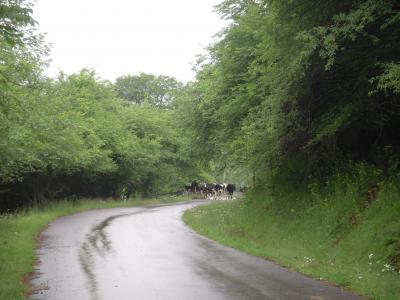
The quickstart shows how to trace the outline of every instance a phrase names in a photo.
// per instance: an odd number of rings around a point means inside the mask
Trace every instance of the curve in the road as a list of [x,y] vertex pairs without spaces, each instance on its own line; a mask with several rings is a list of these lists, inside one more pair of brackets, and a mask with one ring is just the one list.
[[36,268],[37,275],[32,281],[33,290],[37,291],[30,299],[73,300],[83,300],[178,299],[245,299],[298,300],[307,299],[322,300],[335,299],[354,300],[362,298],[344,290],[290,271],[266,260],[260,259],[220,245],[196,234],[184,225],[181,217],[185,210],[205,202],[203,200],[188,203],[160,206],[97,210],[79,213],[57,219],[42,233],[46,238],[38,252],[40,262]]

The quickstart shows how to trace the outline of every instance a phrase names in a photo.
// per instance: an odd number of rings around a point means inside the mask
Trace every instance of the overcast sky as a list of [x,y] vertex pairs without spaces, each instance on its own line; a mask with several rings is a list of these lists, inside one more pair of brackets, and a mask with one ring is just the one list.
[[52,62],[48,74],[54,76],[61,70],[67,73],[75,72],[85,67],[95,69],[101,78],[113,80],[118,76],[143,72],[173,76],[182,81],[188,81],[193,79],[195,73],[191,70],[196,54],[202,53],[202,49],[213,41],[212,37],[222,29],[225,24],[213,10],[213,6],[217,4],[222,0],[37,0],[34,10],[34,17],[39,23],[39,31],[47,33],[46,41],[52,44],[51,58]]

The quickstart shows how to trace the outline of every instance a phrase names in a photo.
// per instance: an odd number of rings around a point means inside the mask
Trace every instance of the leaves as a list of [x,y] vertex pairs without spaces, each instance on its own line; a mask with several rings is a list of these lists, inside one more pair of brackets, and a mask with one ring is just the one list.
[[262,174],[268,173],[271,168],[277,170],[297,161],[299,177],[316,176],[326,173],[330,166],[335,160],[348,156],[354,159],[377,161],[378,154],[385,145],[399,145],[400,136],[396,130],[400,121],[399,117],[398,70],[400,45],[397,37],[400,33],[398,23],[399,7],[396,1],[386,0],[342,1],[255,1],[227,0],[216,7],[223,17],[233,20],[209,51],[210,60],[198,66],[197,81],[190,86],[184,100],[179,100],[185,126],[192,133],[192,143],[204,151],[198,157],[206,161],[212,160],[223,169],[228,162],[230,168],[257,170]]
[[182,85],[174,78],[162,75],[156,76],[151,74],[141,73],[138,75],[130,75],[117,78],[115,85],[116,91],[121,98],[138,105],[147,104],[159,107],[168,107],[172,102],[174,98],[174,94]]

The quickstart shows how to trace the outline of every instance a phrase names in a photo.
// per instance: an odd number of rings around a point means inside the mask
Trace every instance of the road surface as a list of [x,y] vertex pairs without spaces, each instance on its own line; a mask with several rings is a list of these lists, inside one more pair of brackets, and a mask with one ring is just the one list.
[[287,270],[272,263],[220,245],[196,234],[184,225],[182,218],[184,210],[203,203],[201,200],[195,202],[163,206],[94,210],[59,218],[51,223],[41,236],[41,246],[38,250],[39,263],[36,268],[36,276],[30,281],[35,292],[29,299],[74,300],[121,300],[142,299],[147,300],[160,299],[187,300],[204,299],[249,299],[294,300],[308,299],[319,300],[331,299],[352,300],[361,298],[343,290]]

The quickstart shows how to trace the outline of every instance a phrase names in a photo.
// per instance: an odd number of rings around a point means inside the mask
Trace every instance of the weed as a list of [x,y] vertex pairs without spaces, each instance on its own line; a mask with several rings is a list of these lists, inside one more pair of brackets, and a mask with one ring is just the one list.
[[[243,200],[198,207],[184,214],[184,221],[198,232],[227,245],[274,261],[293,269],[318,278],[322,278],[375,299],[396,300],[400,299],[400,204],[400,190],[397,184],[382,183],[379,172],[364,166],[349,175],[338,175],[330,179],[323,185],[314,183],[303,189],[288,189],[286,184],[280,191],[279,182],[275,182],[274,192],[264,189],[260,189],[251,192]],[[376,181],[379,186],[379,193],[375,186]]]

